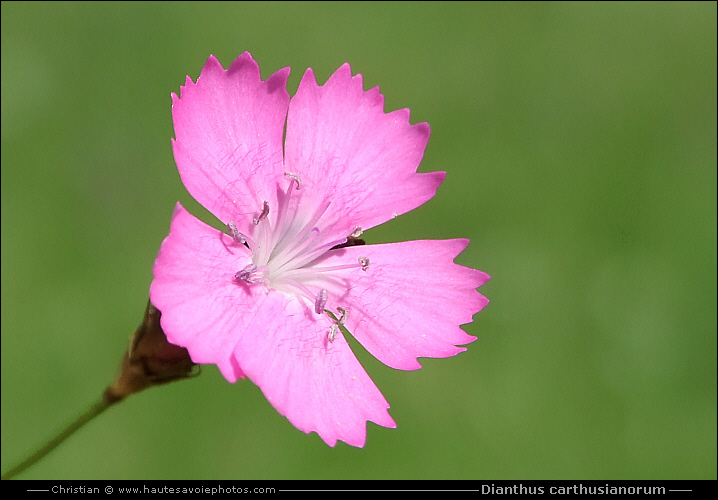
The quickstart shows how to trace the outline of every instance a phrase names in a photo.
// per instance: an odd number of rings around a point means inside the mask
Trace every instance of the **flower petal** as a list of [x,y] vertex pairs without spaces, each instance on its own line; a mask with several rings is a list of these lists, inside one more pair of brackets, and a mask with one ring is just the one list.
[[195,84],[189,76],[178,97],[173,93],[173,120],[176,138],[173,142],[174,155],[183,183],[194,198],[223,222],[234,221],[241,232],[247,232],[253,218],[261,212],[264,200],[275,206],[277,181],[284,178],[283,155],[283,132],[289,100],[286,84],[290,68],[280,69],[263,83],[258,65],[249,52],[245,52],[225,71],[215,56],[210,56]]
[[348,275],[347,294],[338,299],[350,309],[346,325],[355,338],[374,356],[385,364],[394,368],[408,370],[421,368],[417,357],[441,358],[455,355],[466,348],[456,346],[472,342],[476,338],[465,333],[459,325],[471,322],[473,316],[488,304],[488,300],[475,290],[490,279],[486,273],[453,263],[453,259],[469,244],[467,239],[449,240],[430,240],[352,247],[332,251],[322,265],[330,265],[355,261],[361,256],[369,259],[370,265],[366,272],[354,272]]
[[327,201],[332,203],[320,224],[325,228],[337,222],[344,226],[359,226],[366,230],[419,206],[432,198],[445,176],[444,172],[416,173],[430,134],[429,126],[425,123],[410,125],[408,108],[384,114],[384,98],[376,87],[364,93],[361,75],[351,76],[350,66],[344,63],[322,87],[318,86],[311,68],[307,70],[289,107],[285,151],[287,169],[299,175],[303,183],[303,189],[318,200],[317,205]]
[[238,339],[233,334],[241,329],[256,312],[259,306],[258,297],[266,293],[259,288],[249,288],[238,285],[234,279],[234,274],[250,262],[250,251],[227,235],[205,224],[190,214],[178,202],[172,218],[170,232],[161,245],[153,270],[154,278],[150,288],[150,301],[162,312],[161,325],[170,343],[186,347],[194,363],[216,363],[223,374],[231,383],[245,376],[231,353]]
[[272,292],[267,295],[254,319],[236,344],[234,353],[239,364],[250,379],[260,388],[270,403],[296,427],[307,433],[314,431],[331,447],[340,439],[353,446],[363,446],[366,438],[366,421],[370,420],[385,427],[397,426],[387,411],[389,405],[353,354],[345,339],[339,333],[332,343],[328,341],[330,322],[325,315],[316,315],[312,308],[295,297],[279,292]]

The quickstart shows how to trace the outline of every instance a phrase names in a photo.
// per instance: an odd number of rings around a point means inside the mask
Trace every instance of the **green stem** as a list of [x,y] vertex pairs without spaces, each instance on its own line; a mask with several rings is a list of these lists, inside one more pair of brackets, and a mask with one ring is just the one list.
[[76,431],[103,412],[117,401],[109,401],[104,396],[100,401],[94,404],[54,438],[23,461],[2,475],[1,480],[10,479],[19,474],[37,462],[53,450]]

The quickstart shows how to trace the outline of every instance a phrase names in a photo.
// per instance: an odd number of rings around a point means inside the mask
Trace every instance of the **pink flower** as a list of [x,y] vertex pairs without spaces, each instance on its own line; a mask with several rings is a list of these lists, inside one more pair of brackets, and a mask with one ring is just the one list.
[[397,426],[387,411],[390,406],[354,356],[343,334],[348,331],[383,364],[402,370],[420,369],[417,357],[449,357],[466,349],[458,346],[476,340],[460,328],[489,302],[475,290],[490,278],[486,273],[454,264],[453,260],[468,244],[468,240],[416,241],[392,244],[337,246],[357,242],[359,233],[428,202],[445,176],[444,172],[416,173],[430,134],[427,123],[409,124],[409,109],[385,113],[379,88],[363,91],[361,75],[352,77],[348,63],[340,67],[322,87],[317,84],[311,68],[306,71],[292,100],[285,88],[290,68],[283,68],[262,82],[257,62],[245,51],[227,70],[211,55],[195,84],[188,76],[179,97],[173,93],[174,155],[181,178],[188,191],[227,227],[226,233],[208,226],[177,205],[154,266],[150,298],[161,313],[161,324],[170,342],[187,348],[194,363],[215,364],[230,383],[246,376],[259,386],[271,404],[297,428],[307,433],[314,431],[331,447],[339,440],[355,446],[364,446],[367,420],[389,428]]

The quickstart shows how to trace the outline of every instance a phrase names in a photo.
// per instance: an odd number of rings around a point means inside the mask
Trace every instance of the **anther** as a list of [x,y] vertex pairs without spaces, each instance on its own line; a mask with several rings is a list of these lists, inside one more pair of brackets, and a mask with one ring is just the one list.
[[322,314],[327,301],[327,289],[321,289],[315,300],[315,312],[318,314]]
[[349,311],[345,308],[338,305],[337,309],[340,314],[340,316],[337,322],[338,326],[343,326],[347,320]]
[[350,236],[354,238],[359,238],[363,232],[362,228],[357,226],[354,231]]
[[231,235],[235,242],[243,244],[247,243],[244,237],[239,231],[236,225],[233,221],[227,222],[227,227]]
[[367,271],[370,265],[370,260],[366,257],[361,256],[357,259],[360,264],[363,271]]
[[258,269],[256,265],[252,264],[249,264],[235,274],[235,279],[249,283],[256,283],[260,281],[258,277],[255,273]]
[[301,189],[302,183],[301,179],[298,174],[293,173],[289,172],[285,172],[284,175],[296,181],[297,186],[296,187],[297,191]]
[[328,338],[329,342],[333,342],[339,329],[338,325],[336,323],[332,323],[328,336]]
[[253,219],[253,224],[258,225],[260,221],[264,220],[267,217],[269,213],[269,203],[266,201],[263,202],[263,207],[262,211],[258,217]]

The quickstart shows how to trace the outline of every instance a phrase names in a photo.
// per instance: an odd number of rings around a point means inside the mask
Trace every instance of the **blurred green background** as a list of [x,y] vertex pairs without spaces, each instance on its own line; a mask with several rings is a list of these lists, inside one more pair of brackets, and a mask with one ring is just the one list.
[[276,413],[250,381],[229,385],[212,365],[198,378],[138,394],[96,419],[21,478],[251,479],[292,478],[537,479],[716,478],[716,3],[113,3],[2,3],[2,376],[2,471],[6,470],[93,403],[113,377],[131,333],[142,318],[155,257],[176,200],[209,221],[183,189],[172,158],[171,96],[189,75],[195,80],[208,56],[214,53],[226,67],[246,49],[259,61],[263,77],[291,65],[290,94],[307,67],[313,67],[321,84],[345,61],[364,76],[365,89],[380,85],[388,110],[410,107],[413,122],[428,121],[433,131],[421,170],[449,172],[436,197],[419,209],[364,234],[373,243],[414,239],[468,237],[473,241],[457,261],[493,275],[481,290],[492,302],[465,330],[480,338],[457,358],[423,361],[422,371],[396,372],[361,352],[357,354],[391,405],[397,430],[370,425],[365,449],[326,446],[316,434],[304,435]]

